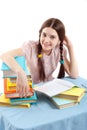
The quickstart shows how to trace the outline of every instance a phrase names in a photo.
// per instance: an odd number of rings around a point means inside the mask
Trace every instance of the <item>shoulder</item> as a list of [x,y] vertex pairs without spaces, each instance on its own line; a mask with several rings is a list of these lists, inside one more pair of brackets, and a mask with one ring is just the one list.
[[28,56],[29,59],[29,55],[30,57],[34,52],[36,55],[37,49],[38,41],[29,41],[31,40],[27,41],[23,43],[21,48],[23,53],[23,55]]
[[23,44],[23,46],[27,47],[31,47],[36,46],[38,45],[38,41],[34,41],[30,40],[29,41],[25,41]]
[[35,49],[36,50],[37,49],[38,41],[29,41],[31,40],[27,41],[23,43],[21,48],[22,48],[23,51],[31,51]]

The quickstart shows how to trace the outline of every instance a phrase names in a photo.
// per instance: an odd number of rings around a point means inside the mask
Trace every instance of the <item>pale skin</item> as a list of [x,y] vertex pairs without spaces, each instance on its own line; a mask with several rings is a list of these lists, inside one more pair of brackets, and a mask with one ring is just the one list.
[[[19,65],[14,58],[16,56],[22,56],[23,54],[22,49],[20,48],[16,48],[18,49],[11,50],[1,55],[0,56],[1,60],[7,64],[17,75],[17,82],[16,80],[17,86],[17,91],[19,92],[20,96],[21,97],[26,96],[24,97],[28,96],[27,93],[28,95],[29,88],[28,84],[27,77],[24,71]],[[54,47],[58,44],[60,44],[60,40],[58,34],[57,36],[57,32],[53,29],[49,27],[47,27],[43,29],[41,34],[40,41],[42,48],[42,53],[45,53],[46,55],[50,55],[51,52]],[[74,51],[73,46],[71,42],[68,38],[66,35],[63,44],[67,47],[69,55],[69,59],[68,60],[66,56],[64,59],[64,67],[66,72],[69,76],[73,78],[77,78],[78,76],[78,67],[74,53]]]

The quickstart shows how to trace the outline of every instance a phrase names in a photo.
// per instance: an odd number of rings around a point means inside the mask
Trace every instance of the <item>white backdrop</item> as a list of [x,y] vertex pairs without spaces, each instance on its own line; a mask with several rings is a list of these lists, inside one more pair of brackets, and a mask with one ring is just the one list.
[[[45,20],[51,17],[56,17],[63,21],[63,22],[65,25],[67,34],[71,40],[74,46],[77,59],[79,67],[80,76],[87,78],[87,73],[86,75],[87,69],[86,70],[87,64],[86,56],[87,54],[86,48],[87,40],[87,12],[87,1],[85,0],[0,0],[0,54],[4,53],[4,52],[21,46],[24,41],[29,40],[38,40],[38,32],[41,26],[44,21]],[[3,89],[3,82],[1,76],[2,76],[2,72],[0,72],[0,91],[4,90]],[[0,66],[2,62],[0,59]]]

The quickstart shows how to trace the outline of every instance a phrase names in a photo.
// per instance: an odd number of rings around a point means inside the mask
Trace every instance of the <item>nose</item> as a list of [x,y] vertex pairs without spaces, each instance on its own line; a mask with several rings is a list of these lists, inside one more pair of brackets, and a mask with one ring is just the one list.
[[45,38],[45,42],[49,42],[50,40],[49,36],[46,36]]

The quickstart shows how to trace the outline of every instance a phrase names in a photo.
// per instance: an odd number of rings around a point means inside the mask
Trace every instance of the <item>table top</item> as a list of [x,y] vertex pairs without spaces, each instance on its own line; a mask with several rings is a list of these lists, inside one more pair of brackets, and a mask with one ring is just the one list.
[[[33,104],[32,104],[30,108],[18,108],[4,107],[0,107],[0,130],[74,130],[86,130],[87,128],[87,95],[86,93],[84,97],[79,104],[72,107],[61,109],[56,108],[56,107],[45,95],[39,94],[38,93],[38,98],[37,103]],[[81,87],[83,83],[86,87],[87,85],[87,80],[83,78],[80,77],[76,79],[72,79],[68,77],[64,78],[64,79],[68,80]]]

